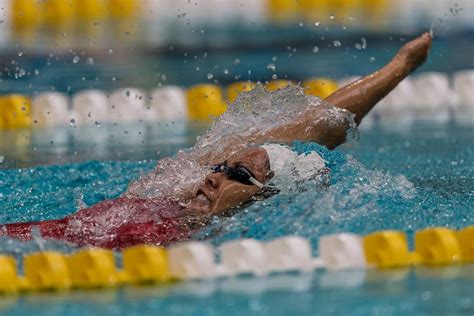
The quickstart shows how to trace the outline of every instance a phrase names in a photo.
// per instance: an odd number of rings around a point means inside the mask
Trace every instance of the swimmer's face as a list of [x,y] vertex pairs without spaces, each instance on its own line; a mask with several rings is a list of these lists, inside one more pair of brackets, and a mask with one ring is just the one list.
[[[205,179],[204,183],[200,186],[193,200],[191,200],[189,207],[195,211],[206,213],[219,213],[228,208],[237,206],[251,199],[259,190],[258,186],[244,184],[230,178],[223,172],[209,173]],[[259,182],[264,183],[271,178],[270,164],[268,155],[265,149],[261,148],[251,148],[239,152],[233,155],[226,160],[227,166],[235,168],[241,166],[250,171]]]

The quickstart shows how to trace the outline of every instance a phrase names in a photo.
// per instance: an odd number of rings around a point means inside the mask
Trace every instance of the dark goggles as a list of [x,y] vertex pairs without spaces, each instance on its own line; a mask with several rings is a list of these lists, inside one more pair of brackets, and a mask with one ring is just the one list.
[[223,172],[227,175],[229,179],[240,182],[240,183],[248,185],[255,185],[261,189],[265,186],[256,179],[252,173],[249,170],[242,166],[235,167],[235,168],[227,166],[226,162],[219,164],[217,164],[211,167],[212,172],[215,173]]

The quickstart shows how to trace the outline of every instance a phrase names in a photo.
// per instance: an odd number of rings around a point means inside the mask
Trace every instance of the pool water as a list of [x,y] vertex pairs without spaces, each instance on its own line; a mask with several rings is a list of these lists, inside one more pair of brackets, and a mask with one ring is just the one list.
[[[210,227],[196,234],[193,238],[219,244],[225,240],[246,237],[268,240],[284,235],[295,234],[310,239],[316,254],[318,238],[323,235],[338,232],[352,232],[362,234],[384,229],[398,229],[412,235],[414,231],[430,226],[465,227],[474,223],[474,171],[472,163],[474,157],[473,126],[420,122],[408,126],[382,125],[360,130],[359,139],[331,152],[320,146],[309,143],[293,143],[294,149],[299,152],[318,151],[331,169],[330,187],[308,187],[298,192],[290,191],[253,204],[231,217],[214,219]],[[260,314],[277,315],[347,314],[358,315],[474,315],[473,276],[472,266],[383,272],[371,271],[344,271],[338,272],[316,271],[312,274],[286,274],[260,278],[246,277],[197,283],[189,282],[168,286],[123,289],[115,291],[30,295],[18,298],[0,298],[0,314],[82,315],[87,314],[141,314],[155,312],[182,315]],[[154,168],[157,159],[173,154],[180,148],[190,146],[205,127],[164,124],[158,126],[131,126],[99,127],[116,136],[113,142],[92,141],[75,137],[94,127],[64,127],[65,138],[52,144],[46,130],[36,132],[23,147],[12,146],[0,165],[0,223],[58,218],[75,211],[80,207],[118,196],[126,189],[129,181]],[[69,246],[42,240],[21,244],[11,239],[1,239],[0,250],[16,256],[40,249],[71,250]],[[23,139],[25,131],[15,131],[9,136]],[[173,135],[165,144],[158,141],[160,135]]]

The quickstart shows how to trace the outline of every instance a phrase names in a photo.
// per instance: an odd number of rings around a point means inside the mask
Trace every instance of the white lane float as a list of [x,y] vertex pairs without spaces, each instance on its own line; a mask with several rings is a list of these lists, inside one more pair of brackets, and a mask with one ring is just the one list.
[[149,105],[151,110],[155,113],[156,118],[162,121],[168,121],[185,120],[187,117],[187,105],[186,101],[185,92],[182,88],[175,86],[167,86],[153,89],[150,94],[150,101]]
[[[448,75],[437,72],[426,72],[418,75],[412,80],[414,95],[411,110],[415,119],[428,120],[443,123],[449,121],[451,108],[453,103],[453,95]],[[409,106],[411,102],[407,102],[407,106]]]
[[240,0],[238,1],[233,1],[240,6],[236,10],[237,17],[239,21],[242,21],[248,24],[257,25],[265,23],[267,19],[268,15],[267,11],[268,7],[266,1],[256,0]]
[[355,268],[362,268],[367,266],[361,237],[355,234],[349,233],[341,233],[330,235],[322,236],[319,241],[319,257],[324,267],[330,270],[335,270]]
[[273,272],[288,271],[309,271],[313,268],[312,261],[313,260],[312,255],[311,246],[307,240],[301,237],[293,236],[286,236],[288,237],[283,237],[267,242],[264,247],[268,264],[268,269]]
[[457,122],[474,124],[474,70],[465,70],[457,72],[453,76],[453,87],[455,96],[454,101],[454,117]]
[[179,279],[203,279],[212,278],[217,276],[217,267],[215,261],[214,247],[212,245],[202,242],[188,242],[184,243],[178,244],[168,249],[168,258],[170,275]]
[[69,104],[69,99],[67,95],[56,92],[44,92],[46,93],[41,93],[33,97],[31,105],[31,113],[34,126],[39,126],[43,127],[48,126],[68,125],[70,119]]
[[223,244],[219,247],[221,262],[222,273],[230,276],[242,274],[265,275],[268,271],[266,253],[262,243],[253,239],[241,239],[239,240],[230,241]]
[[415,93],[412,80],[410,78],[406,78],[398,84],[396,88],[389,93],[373,110],[372,113],[378,121],[385,122],[410,123],[414,120],[413,109],[415,101]]
[[113,92],[110,97],[110,104],[109,106],[110,110],[109,114],[112,122],[117,123],[122,122],[127,123],[139,121],[142,121],[145,115],[149,114],[145,107],[146,101],[146,93],[138,88],[125,88],[119,89]]
[[71,121],[71,124],[79,125],[86,124],[102,124],[110,121],[110,111],[108,103],[108,98],[107,94],[99,90],[94,90],[85,90],[78,92],[72,97],[72,103],[71,118],[75,121]]

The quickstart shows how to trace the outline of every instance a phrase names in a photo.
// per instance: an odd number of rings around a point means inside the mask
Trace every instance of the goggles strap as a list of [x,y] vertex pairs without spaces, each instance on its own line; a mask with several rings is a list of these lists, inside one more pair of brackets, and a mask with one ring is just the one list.
[[249,181],[260,189],[261,189],[265,186],[263,184],[254,178],[252,176],[251,178],[250,176]]

